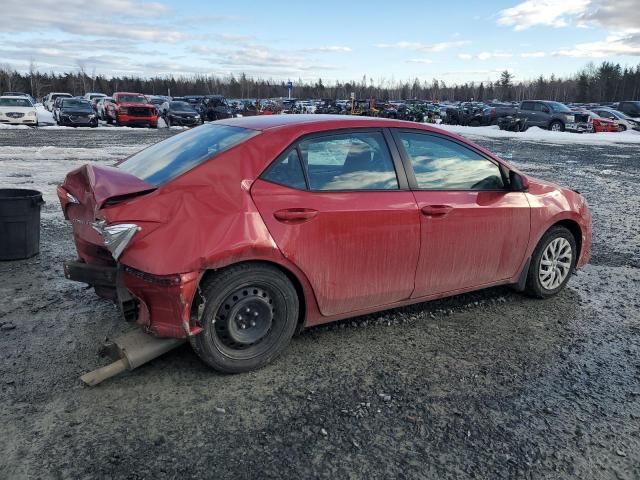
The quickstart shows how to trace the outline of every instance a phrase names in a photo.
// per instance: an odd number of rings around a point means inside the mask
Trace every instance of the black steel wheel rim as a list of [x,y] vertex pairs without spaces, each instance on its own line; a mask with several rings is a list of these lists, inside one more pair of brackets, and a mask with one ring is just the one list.
[[269,334],[275,323],[275,308],[273,295],[267,288],[256,285],[249,285],[236,290],[225,298],[216,314],[214,332],[220,343],[231,350],[245,350],[261,343]]

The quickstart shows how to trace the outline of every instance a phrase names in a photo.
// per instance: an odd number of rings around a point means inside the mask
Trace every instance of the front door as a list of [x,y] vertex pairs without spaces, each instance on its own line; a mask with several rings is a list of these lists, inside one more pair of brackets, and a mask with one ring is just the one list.
[[313,288],[321,313],[330,316],[393,303],[409,298],[414,288],[414,276],[419,253],[420,215],[412,192],[408,190],[403,171],[398,178],[395,167],[399,160],[393,158],[382,130],[357,130],[346,133],[337,132],[304,138],[278,158],[252,186],[251,194],[271,234],[284,256],[304,272]]
[[440,135],[406,131],[395,132],[398,145],[412,169],[410,181],[415,189],[414,194],[421,213],[421,248],[416,275],[414,297],[434,295],[482,286],[511,278],[517,274],[524,257],[528,243],[530,224],[530,208],[524,193],[509,191],[499,165],[494,161],[464,145]]

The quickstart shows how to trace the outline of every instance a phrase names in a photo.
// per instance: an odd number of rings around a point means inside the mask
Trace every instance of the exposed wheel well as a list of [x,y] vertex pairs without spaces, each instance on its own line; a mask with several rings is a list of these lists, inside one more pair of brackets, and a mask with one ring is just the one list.
[[[200,285],[209,278],[228,268],[241,264],[269,265],[281,271],[292,283],[296,291],[299,302],[299,312],[298,325],[296,333],[299,333],[302,329],[304,322],[306,310],[306,304],[302,285],[294,273],[284,267],[276,263],[268,261],[261,261],[249,260],[228,265],[218,269],[210,269],[205,272],[200,281]],[[198,302],[194,301],[192,304],[192,312],[194,312]],[[198,296],[196,292],[196,297]]]
[[572,234],[576,243],[577,250],[576,263],[578,258],[580,258],[582,247],[582,232],[580,227],[578,223],[572,220],[562,220],[552,225],[554,226],[559,225],[564,227],[568,229]]

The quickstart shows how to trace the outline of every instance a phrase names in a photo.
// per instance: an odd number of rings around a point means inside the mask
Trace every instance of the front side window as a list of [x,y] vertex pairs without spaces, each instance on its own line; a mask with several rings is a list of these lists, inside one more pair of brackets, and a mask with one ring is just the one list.
[[563,104],[559,102],[548,102],[548,104],[554,112],[566,113],[570,113],[572,112],[570,108]]
[[399,132],[398,136],[411,162],[415,175],[418,188],[433,190],[489,190],[504,189],[504,184],[499,166],[474,151],[455,142],[439,136],[419,133]]
[[383,135],[379,132],[353,132],[312,138],[300,141],[299,148],[305,168],[306,167],[310,190],[332,191],[343,190],[383,190],[398,189],[399,185],[391,156]]
[[228,149],[233,147],[259,133],[258,131],[244,128],[223,125],[207,124],[169,138],[139,152],[117,165],[118,168],[156,186],[166,183]]

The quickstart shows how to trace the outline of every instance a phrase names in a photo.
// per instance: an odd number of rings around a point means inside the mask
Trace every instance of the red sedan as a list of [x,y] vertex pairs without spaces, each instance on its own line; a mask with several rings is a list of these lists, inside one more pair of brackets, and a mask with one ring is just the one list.
[[542,299],[563,290],[574,270],[588,263],[591,244],[591,217],[585,200],[578,192],[528,177],[480,146],[460,137],[426,125],[385,119],[326,116],[291,115],[250,117],[217,121],[171,137],[132,156],[113,167],[87,165],[69,173],[58,191],[65,217],[71,221],[79,259],[65,264],[66,277],[94,285],[97,294],[117,301],[125,317],[155,336],[189,338],[197,354],[210,366],[225,372],[240,372],[260,367],[278,356],[299,328],[498,285],[509,285]]
[[602,117],[594,112],[589,112],[589,121],[592,125],[595,133],[604,132],[619,132],[620,130],[618,126],[615,121]]

